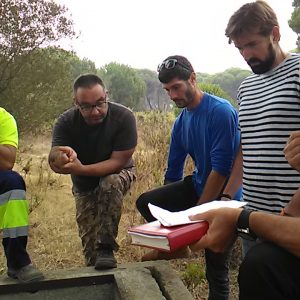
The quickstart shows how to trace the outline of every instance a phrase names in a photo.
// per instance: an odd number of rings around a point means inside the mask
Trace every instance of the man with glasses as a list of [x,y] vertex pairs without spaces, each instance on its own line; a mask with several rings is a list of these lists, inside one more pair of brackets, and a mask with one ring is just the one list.
[[134,166],[132,158],[137,142],[137,133],[135,117],[131,111],[120,104],[109,102],[104,84],[98,76],[91,74],[78,77],[74,84],[74,98],[75,106],[62,114],[58,119],[53,129],[52,148],[49,155],[49,164],[54,172],[62,174],[70,174],[73,184],[73,193],[76,203],[76,218],[87,266],[93,265],[97,269],[115,268],[117,263],[113,253],[119,249],[116,240],[124,196],[129,189],[135,178]]
[[[148,222],[155,220],[149,211],[148,204],[150,203],[173,212],[184,210],[222,197],[222,192],[228,178],[239,146],[240,138],[237,113],[230,103],[224,99],[211,95],[200,90],[198,86],[195,73],[191,64],[185,57],[177,55],[166,58],[158,67],[158,76],[169,96],[176,106],[183,109],[175,121],[172,129],[167,168],[165,175],[165,185],[143,194],[138,199],[136,204],[139,211]],[[205,251],[206,263],[206,274],[209,284],[209,299],[228,299],[229,292],[228,275],[228,255],[230,251],[230,246],[224,254],[217,254],[209,250]],[[182,258],[189,256],[189,249],[186,247],[169,254],[154,250],[144,255],[143,260]],[[185,160],[188,155],[193,159],[195,166],[194,174],[183,177]],[[234,199],[239,199],[240,194],[236,194]]]

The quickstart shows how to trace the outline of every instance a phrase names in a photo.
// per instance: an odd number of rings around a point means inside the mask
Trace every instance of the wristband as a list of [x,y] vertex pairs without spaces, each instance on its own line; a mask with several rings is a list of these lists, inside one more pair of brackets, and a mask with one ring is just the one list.
[[245,239],[255,241],[257,238],[256,234],[250,229],[249,224],[249,220],[250,214],[255,210],[247,209],[243,209],[240,214],[238,218],[236,226],[237,234],[241,237]]
[[223,193],[219,195],[220,200],[222,197],[232,200],[230,199],[232,199],[231,195]]

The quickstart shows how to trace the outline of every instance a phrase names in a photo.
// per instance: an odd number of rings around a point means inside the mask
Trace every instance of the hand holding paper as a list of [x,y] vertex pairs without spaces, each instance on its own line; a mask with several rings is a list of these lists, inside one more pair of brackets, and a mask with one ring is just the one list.
[[190,221],[189,216],[205,212],[212,209],[223,208],[227,207],[228,208],[238,208],[243,206],[248,202],[243,202],[235,200],[225,201],[220,200],[216,200],[210,202],[199,205],[183,211],[177,212],[170,212],[167,210],[163,209],[151,204],[148,204],[151,213],[162,225],[167,226],[173,226],[192,223],[197,222],[201,222],[201,220],[195,221]]

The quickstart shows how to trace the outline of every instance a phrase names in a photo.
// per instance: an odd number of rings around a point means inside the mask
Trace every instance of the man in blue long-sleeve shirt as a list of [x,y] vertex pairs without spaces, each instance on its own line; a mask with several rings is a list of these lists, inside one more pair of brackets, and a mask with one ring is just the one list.
[[[171,99],[175,102],[176,106],[183,109],[173,125],[168,160],[168,165],[165,175],[165,185],[141,195],[137,201],[137,208],[148,222],[155,220],[148,208],[148,202],[173,212],[187,209],[200,204],[221,198],[223,189],[230,174],[235,157],[238,150],[240,139],[240,133],[238,127],[238,117],[236,111],[229,102],[224,99],[205,93],[198,88],[194,69],[188,60],[184,57],[176,55],[167,58],[158,66],[159,78]],[[209,299],[228,299],[229,292],[228,275],[228,256],[230,249],[223,254],[217,254],[206,249],[206,275],[210,286]],[[153,250],[145,255],[142,260],[167,259],[185,257],[190,253],[187,247],[169,254]],[[183,178],[185,160],[189,154],[195,163],[194,173]],[[240,193],[234,197],[239,198]]]

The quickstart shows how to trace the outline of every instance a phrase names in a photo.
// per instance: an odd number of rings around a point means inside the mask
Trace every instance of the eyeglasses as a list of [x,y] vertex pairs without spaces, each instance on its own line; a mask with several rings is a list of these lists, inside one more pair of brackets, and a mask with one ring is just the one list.
[[159,64],[157,68],[157,72],[160,72],[163,68],[168,69],[173,69],[177,64],[181,66],[185,69],[189,71],[192,71],[188,68],[189,67],[185,65],[180,62],[176,59],[169,59],[165,60],[161,63]]
[[77,104],[78,106],[83,112],[90,113],[92,112],[95,107],[98,110],[104,109],[105,108],[108,101],[97,101],[96,104],[93,105],[89,104]]

